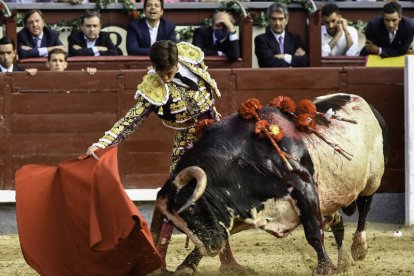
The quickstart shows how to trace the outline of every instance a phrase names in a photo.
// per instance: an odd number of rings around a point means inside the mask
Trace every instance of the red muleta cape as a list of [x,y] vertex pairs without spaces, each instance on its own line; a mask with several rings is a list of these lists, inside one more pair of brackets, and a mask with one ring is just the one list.
[[57,166],[35,165],[25,165],[17,171],[15,176],[16,190],[16,211],[19,235],[22,252],[28,264],[42,275],[56,276],[91,275],[144,275],[161,267],[161,260],[152,239],[147,223],[124,190],[118,173],[117,148],[113,147],[97,152],[100,160],[85,156],[62,162]]

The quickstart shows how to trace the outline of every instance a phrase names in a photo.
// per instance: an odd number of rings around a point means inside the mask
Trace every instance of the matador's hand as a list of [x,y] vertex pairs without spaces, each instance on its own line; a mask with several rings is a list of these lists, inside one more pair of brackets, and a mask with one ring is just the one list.
[[95,151],[99,149],[98,147],[94,146],[90,146],[87,150],[87,154],[90,156],[94,157],[97,160],[99,160],[99,158],[95,153]]

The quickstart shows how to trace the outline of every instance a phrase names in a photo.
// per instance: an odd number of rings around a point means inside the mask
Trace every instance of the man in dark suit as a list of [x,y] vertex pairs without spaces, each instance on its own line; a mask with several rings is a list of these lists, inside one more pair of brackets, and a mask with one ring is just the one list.
[[116,47],[111,40],[109,33],[101,31],[101,17],[99,12],[87,10],[81,17],[80,22],[80,31],[72,33],[68,38],[69,56],[104,56],[117,55],[118,52]]
[[9,72],[19,72],[24,71],[28,74],[32,76],[36,74],[37,70],[36,68],[32,68],[22,69],[16,65],[14,61],[15,61],[16,53],[15,44],[13,40],[7,37],[4,37],[0,39],[0,72],[4,73]]
[[258,59],[259,67],[303,67],[308,66],[308,59],[302,43],[299,36],[286,30],[289,18],[287,6],[286,4],[276,2],[268,7],[267,14],[269,25],[265,33],[255,37],[255,53]]
[[31,10],[26,13],[24,18],[25,28],[18,32],[17,37],[18,47],[17,47],[19,58],[42,57],[47,57],[50,51],[55,48],[61,48],[66,50],[62,43],[59,39],[59,33],[45,26],[45,23],[43,13],[39,10]]
[[234,61],[240,58],[240,50],[239,39],[234,24],[234,20],[232,16],[225,11],[216,11],[213,16],[213,22],[211,27],[205,27],[197,28],[194,33],[192,44],[202,49],[204,53],[208,56],[221,56],[225,55],[230,61]]
[[163,14],[164,0],[144,0],[144,4],[143,7],[145,15],[145,19],[136,20],[131,23],[127,30],[127,35],[126,46],[128,55],[142,55],[147,56],[151,45],[157,41],[164,40],[170,40],[176,42],[177,40],[176,36],[175,25],[161,18]]
[[16,53],[15,45],[13,40],[7,37],[4,37],[0,39],[0,71],[3,72],[11,72],[22,71],[22,69],[17,66],[14,62],[15,61]]
[[405,55],[408,51],[413,40],[414,32],[414,23],[412,19],[402,16],[402,9],[399,3],[395,2],[389,2],[383,6],[383,16],[374,18],[373,20],[369,22],[365,30],[366,42],[360,53],[361,56],[365,56],[370,54],[379,55],[383,57],[391,57]]

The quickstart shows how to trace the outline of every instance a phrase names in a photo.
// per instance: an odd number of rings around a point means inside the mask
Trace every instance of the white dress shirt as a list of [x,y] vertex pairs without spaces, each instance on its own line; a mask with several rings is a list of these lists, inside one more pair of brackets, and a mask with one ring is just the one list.
[[100,56],[100,53],[98,47],[95,46],[96,40],[90,41],[85,35],[84,38],[85,39],[87,48],[92,48],[94,55],[95,56]]
[[160,21],[158,21],[158,23],[153,27],[146,21],[147,26],[148,26],[150,37],[151,46],[156,42],[158,31]]
[[328,43],[334,38],[329,35],[327,31],[326,26],[322,26],[321,30],[322,48],[322,57],[329,56],[357,56],[359,53],[358,39],[358,35],[357,31],[354,27],[350,26],[347,27],[348,32],[350,33],[351,39],[353,42],[352,46],[347,50],[347,45],[346,38],[344,30],[341,36],[335,46],[331,49]]
[[[181,75],[190,79],[196,83],[197,85],[198,83],[198,77],[185,66],[184,66],[179,63],[178,64],[178,70],[177,72],[181,74]],[[177,78],[173,78],[172,81],[173,82],[183,87],[188,88],[188,85],[184,84],[181,80]]]
[[13,72],[13,64],[8,68],[3,67],[0,63],[0,66],[1,72]]

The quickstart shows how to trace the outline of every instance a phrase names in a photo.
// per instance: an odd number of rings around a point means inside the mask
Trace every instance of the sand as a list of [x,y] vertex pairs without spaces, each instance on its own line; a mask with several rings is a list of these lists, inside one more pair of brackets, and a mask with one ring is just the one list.
[[[231,236],[231,244],[236,258],[241,264],[254,271],[256,275],[312,275],[312,270],[316,265],[316,254],[305,239],[302,228],[298,228],[286,238],[280,239],[275,238],[260,230],[250,230]],[[398,225],[369,223],[367,230],[367,238],[369,251],[364,261],[354,262],[347,275],[398,275],[405,276],[414,275],[414,226],[408,227],[402,227]],[[21,252],[17,235],[0,236],[0,275],[38,275],[31,267],[26,264]],[[191,244],[188,249],[184,248],[185,236],[181,234],[174,234],[171,242],[167,257],[168,269],[174,270],[192,249]],[[196,275],[219,275],[220,263],[218,257],[204,257],[201,262]],[[337,252],[332,232],[326,232],[325,237],[325,244],[329,255],[336,265],[337,259]],[[345,243],[350,252],[351,241],[355,226],[354,222],[346,225]],[[393,232],[397,230],[402,231],[402,237],[395,237]]]

